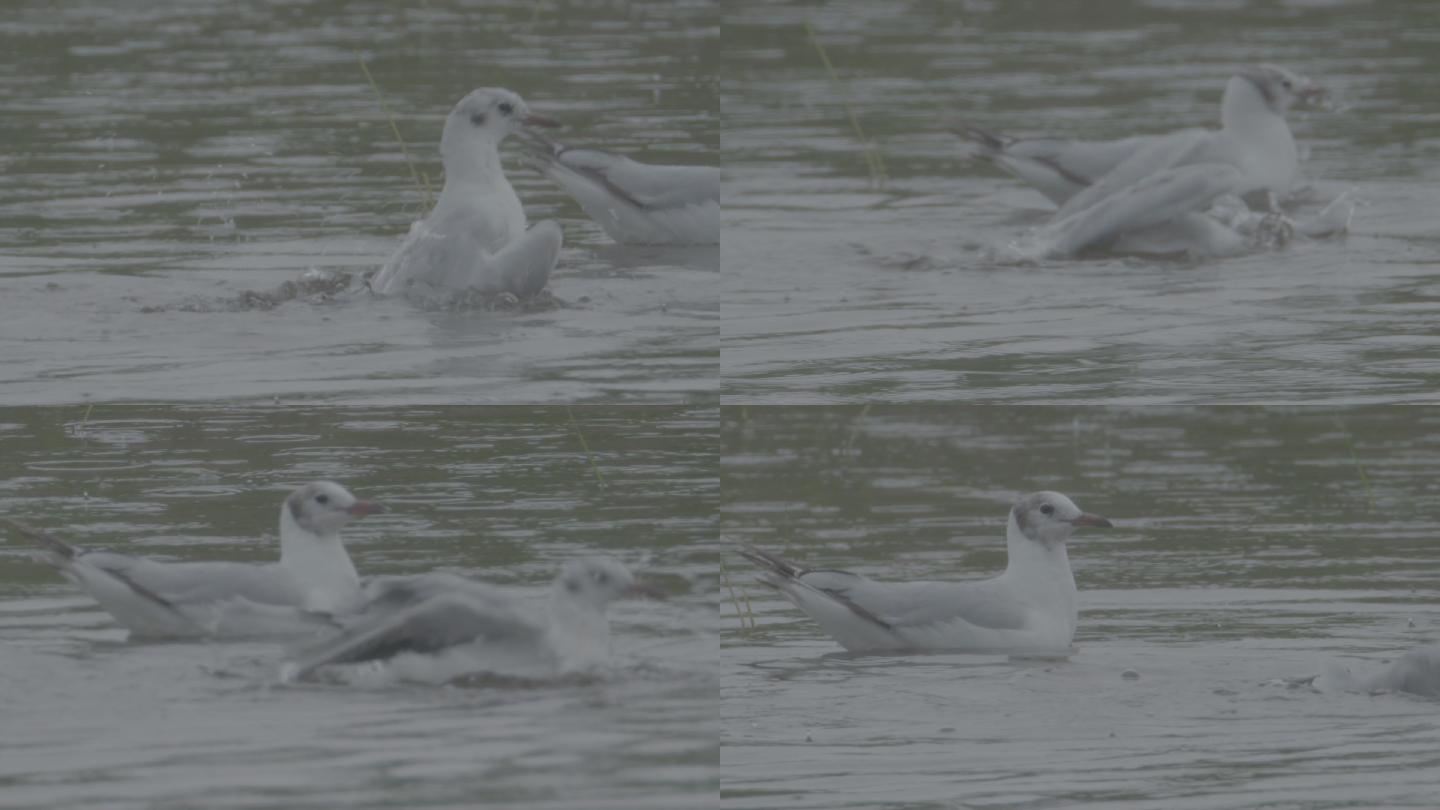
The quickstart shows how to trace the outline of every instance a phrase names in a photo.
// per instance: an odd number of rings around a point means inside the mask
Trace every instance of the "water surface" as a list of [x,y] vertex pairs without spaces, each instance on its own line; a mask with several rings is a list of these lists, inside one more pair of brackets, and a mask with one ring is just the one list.
[[1420,807],[1431,805],[1439,785],[1440,703],[1404,694],[1319,693],[1302,682],[1333,663],[1367,674],[1408,649],[1440,638],[1435,476],[1440,473],[1440,417],[1418,408],[1321,409],[1027,408],[913,406],[862,408],[750,408],[726,414],[722,482],[726,543],[752,542],[803,562],[886,578],[959,580],[993,575],[1004,568],[1004,522],[1011,499],[1027,490],[1057,489],[1117,523],[1113,530],[1082,530],[1069,545],[1081,602],[1075,653],[1066,661],[1028,662],[972,655],[849,656],[796,608],[752,582],[750,565],[730,552],[722,600],[722,785],[727,808],[1093,807],[1097,808]]
[[[1064,4],[1024,2],[944,4],[897,1],[727,4],[725,12],[725,349],[723,363],[727,401],[778,403],[963,400],[1120,402],[1301,401],[1384,402],[1433,398],[1436,387],[1437,171],[1436,107],[1426,88],[1437,69],[1436,30],[1429,7],[1390,0],[1331,3],[1236,3],[1219,10],[1183,3]],[[1002,132],[1099,139],[1217,124],[1220,93],[1232,69],[1257,62],[1280,63],[1324,83],[1347,110],[1292,114],[1292,128],[1309,157],[1304,171],[1322,197],[1352,189],[1362,201],[1347,239],[1294,243],[1283,249],[1214,262],[1114,257],[1021,264],[1001,258],[1005,247],[1048,219],[1051,204],[995,167],[965,159],[948,126],[957,118]],[[852,112],[869,148],[855,135]]]

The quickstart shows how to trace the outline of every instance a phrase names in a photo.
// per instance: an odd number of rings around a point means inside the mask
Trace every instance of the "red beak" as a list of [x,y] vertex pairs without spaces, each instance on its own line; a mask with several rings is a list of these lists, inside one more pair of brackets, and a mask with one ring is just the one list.
[[377,513],[381,513],[385,511],[384,507],[378,503],[371,501],[359,500],[348,509],[347,512],[358,517]]
[[562,126],[560,122],[551,118],[533,113],[527,113],[521,122],[527,126],[536,126],[548,128],[558,128]]
[[1088,513],[1084,513],[1071,521],[1072,526],[1088,526],[1095,527],[1112,528],[1113,524],[1107,519],[1101,516]]

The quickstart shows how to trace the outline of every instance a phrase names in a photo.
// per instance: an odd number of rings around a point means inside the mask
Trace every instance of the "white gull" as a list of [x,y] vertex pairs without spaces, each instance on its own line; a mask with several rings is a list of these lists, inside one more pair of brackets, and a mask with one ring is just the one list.
[[359,499],[335,482],[319,481],[302,486],[287,497],[279,512],[280,558],[277,563],[213,562],[166,562],[121,553],[85,550],[14,521],[4,521],[14,532],[44,547],[44,559],[91,596],[135,637],[189,638],[221,638],[296,635],[335,626],[333,615],[357,608],[362,600],[359,577],[343,545],[339,531],[354,518],[381,511],[380,505]]
[[464,676],[482,674],[530,678],[545,678],[594,670],[609,660],[610,636],[606,608],[618,598],[659,595],[637,581],[623,565],[609,557],[590,557],[568,561],[550,587],[547,600],[541,604],[502,588],[443,572],[411,577],[383,577],[366,584],[371,598],[363,613],[338,635],[301,652],[282,671],[282,680],[311,679],[324,670],[345,681],[368,680],[444,683]]
[[1061,207],[1023,249],[1023,253],[1063,258],[1095,247],[1109,247],[1123,252],[1229,254],[1245,250],[1252,222],[1223,221],[1206,213],[1220,199],[1241,197],[1255,201],[1268,213],[1278,213],[1278,200],[1292,193],[1300,179],[1299,152],[1285,116],[1292,105],[1323,103],[1326,92],[1310,80],[1278,66],[1262,65],[1240,70],[1228,81],[1221,103],[1221,129],[1186,129],[1162,135],[1136,136],[1108,142],[1090,142],[1053,138],[1014,139],[972,127],[961,128],[978,146],[978,153],[1030,184]]
[[643,164],[623,155],[592,149],[568,148],[538,136],[530,145],[530,163],[574,198],[585,212],[618,243],[648,245],[698,245],[718,243],[720,230],[720,171],[717,167]]
[[532,113],[517,94],[501,88],[480,88],[465,96],[448,115],[440,142],[446,182],[437,205],[424,219],[415,223],[399,249],[371,281],[371,290],[382,295],[406,293],[422,297],[462,290],[530,296],[544,288],[557,260],[563,236],[557,223],[546,220],[529,229],[520,200],[505,175],[498,148],[508,136],[530,126],[559,126],[555,121]]
[[790,600],[849,651],[867,653],[890,651],[940,651],[1024,654],[1064,654],[1072,643],[1077,621],[1076,589],[1065,544],[1076,526],[1112,526],[1108,519],[1083,512],[1066,496],[1056,492],[1038,492],[1021,498],[1010,511],[1007,533],[1008,566],[1000,576],[976,582],[878,582],[850,572],[826,569],[807,569],[750,546],[740,553],[766,570],[758,579]]

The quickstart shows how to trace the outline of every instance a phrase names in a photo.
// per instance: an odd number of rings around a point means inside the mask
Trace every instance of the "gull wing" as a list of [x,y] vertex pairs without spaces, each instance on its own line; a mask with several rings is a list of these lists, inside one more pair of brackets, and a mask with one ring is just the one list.
[[1189,129],[1154,138],[1120,162],[1114,168],[1065,202],[1055,216],[1056,221],[1086,209],[1110,196],[1134,185],[1159,172],[1198,161],[1211,146],[1214,133],[1203,129]]
[[570,149],[543,141],[529,144],[529,163],[563,189],[617,242],[633,244],[712,244],[719,240],[720,170],[714,167],[653,165],[640,163],[624,156],[598,150]]
[[992,162],[1042,193],[1058,206],[1109,173],[1129,157],[1161,136],[1137,136],[1111,141],[1084,141],[1053,137],[1015,138],[961,123],[956,126],[957,133],[971,141],[977,148],[975,156]]
[[894,632],[957,621],[988,629],[1019,629],[1025,626],[1027,611],[1023,605],[1009,596],[995,579],[966,583],[920,582],[914,583],[879,583],[852,572],[826,569],[808,569],[752,546],[745,546],[740,551],[741,555],[768,570],[760,576],[763,583],[792,594],[797,585],[806,593],[815,595],[884,631]]
[[415,288],[417,292],[432,293],[473,289],[486,293],[508,292],[520,297],[529,297],[544,288],[557,261],[562,241],[560,227],[551,221],[539,222],[498,250],[490,253],[483,247],[470,229],[452,222],[442,226],[424,220],[414,223],[403,244],[370,283],[371,289],[379,295],[394,295]]
[[[285,617],[313,627],[316,621],[297,608],[303,597],[288,575],[276,565],[229,562],[162,562],[120,553],[83,550],[53,536],[8,519],[2,522],[13,532],[45,549],[45,560],[86,591],[120,623],[138,635],[165,637],[216,635],[224,622],[227,629],[243,626],[243,615],[266,616],[266,627]],[[237,615],[229,615],[232,608],[238,609]]]
[[1089,206],[1057,219],[1039,230],[1035,236],[1047,256],[1070,256],[1090,247],[1104,244],[1119,236],[1177,220],[1187,215],[1207,209],[1218,196],[1243,192],[1246,182],[1241,172],[1232,165],[1221,163],[1201,163],[1156,172],[1127,187],[1116,190]]
[[[640,208],[651,209],[697,205],[720,201],[720,170],[714,167],[644,164],[624,156],[599,150],[581,149],[567,149],[562,147],[553,152],[539,155],[547,166],[556,168],[558,176],[578,176],[603,189],[612,196]],[[567,185],[557,177],[556,182]]]
[[434,653],[454,646],[478,641],[501,642],[540,642],[546,629],[525,612],[515,600],[500,597],[482,598],[477,593],[445,592],[399,611],[383,612],[356,623],[336,636],[301,653],[294,672],[295,678],[307,678],[322,666],[389,658],[402,653]]
[[814,571],[799,577],[801,582],[835,599],[847,602],[852,608],[874,617],[891,630],[904,630],[959,621],[978,627],[997,630],[1015,630],[1025,627],[1027,611],[1024,605],[1010,597],[992,580],[962,583],[928,582],[898,583],[877,582],[857,575],[844,572]]

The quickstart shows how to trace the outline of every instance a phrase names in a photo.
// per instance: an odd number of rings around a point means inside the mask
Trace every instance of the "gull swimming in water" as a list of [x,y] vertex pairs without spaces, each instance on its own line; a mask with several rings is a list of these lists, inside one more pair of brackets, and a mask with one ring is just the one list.
[[753,547],[745,547],[740,554],[765,569],[758,581],[779,591],[849,651],[867,653],[890,651],[942,651],[1022,654],[1067,652],[1077,626],[1077,595],[1065,545],[1074,528],[1082,526],[1111,527],[1108,519],[1083,512],[1064,494],[1045,491],[1023,496],[1010,511],[1007,533],[1008,566],[1000,576],[976,582],[878,582],[850,572],[827,569],[807,569]]
[[[1054,257],[1072,256],[1087,249],[1108,246],[1124,252],[1230,254],[1243,250],[1249,243],[1234,217],[1225,222],[1207,213],[1221,198],[1259,199],[1268,213],[1278,212],[1278,200],[1290,194],[1300,180],[1299,152],[1285,116],[1294,105],[1320,105],[1326,98],[1325,90],[1310,80],[1276,65],[1262,65],[1241,70],[1228,81],[1221,103],[1221,129],[1187,129],[1161,135],[1135,136],[1114,141],[1092,142],[1053,138],[1015,139],[966,125],[961,129],[978,147],[977,156],[990,160],[1043,193],[1060,207],[1050,222],[1041,228],[1025,252]],[[1321,229],[1301,227],[1312,234]]]
[[465,96],[448,115],[440,141],[446,181],[437,205],[424,219],[415,223],[399,249],[371,281],[371,290],[382,295],[470,290],[527,297],[543,290],[558,258],[562,237],[559,225],[547,219],[528,229],[521,202],[505,175],[499,156],[499,145],[510,135],[533,126],[555,127],[559,123],[531,112],[519,95],[501,88],[480,88]]
[[608,662],[610,641],[606,611],[611,602],[623,598],[659,595],[640,583],[619,561],[606,557],[590,557],[568,561],[550,587],[547,603],[539,604],[501,588],[443,572],[411,577],[381,577],[366,587],[372,598],[361,616],[339,634],[300,653],[282,672],[282,680],[310,679],[323,667],[362,663],[385,669],[390,679],[439,683],[478,673],[539,678],[589,671]]
[[336,482],[318,481],[300,487],[287,497],[279,512],[280,558],[276,563],[214,562],[164,562],[126,554],[82,549],[13,521],[3,521],[14,531],[44,548],[44,559],[89,594],[135,637],[200,638],[253,637],[304,634],[335,625],[332,616],[358,607],[362,600],[359,577],[341,541],[340,530],[355,518],[382,511],[378,504],[359,499]]
[[530,163],[577,201],[585,212],[618,243],[646,245],[698,245],[718,243],[720,230],[720,171],[717,167],[643,164],[628,157],[604,151],[564,147],[537,135],[529,145]]

